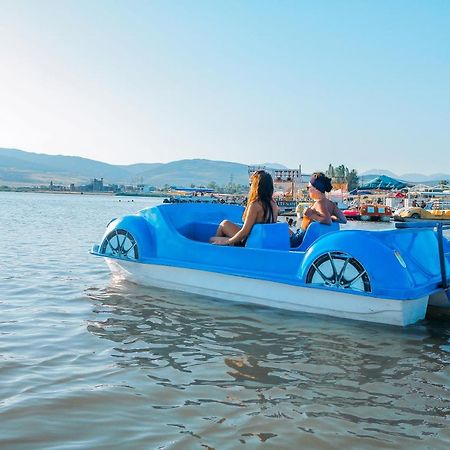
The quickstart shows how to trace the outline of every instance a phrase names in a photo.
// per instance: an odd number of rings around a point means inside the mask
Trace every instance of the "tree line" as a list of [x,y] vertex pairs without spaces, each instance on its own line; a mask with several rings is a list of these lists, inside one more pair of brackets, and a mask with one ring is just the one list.
[[333,182],[338,183],[347,183],[348,187],[348,191],[358,188],[359,184],[359,177],[357,172],[355,169],[351,169],[351,170],[347,167],[343,165],[336,166],[336,167],[331,164],[329,164],[328,168],[325,174],[332,179]]

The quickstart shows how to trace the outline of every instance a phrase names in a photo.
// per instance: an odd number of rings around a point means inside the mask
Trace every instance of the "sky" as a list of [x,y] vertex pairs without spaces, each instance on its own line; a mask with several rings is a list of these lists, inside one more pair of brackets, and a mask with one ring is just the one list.
[[343,164],[360,172],[378,167],[398,173],[450,173],[450,0],[335,0],[295,1],[281,0],[0,0],[0,146],[50,154],[76,155],[115,164],[166,162],[182,159],[200,158],[248,163],[276,162],[295,169],[300,163],[305,170],[325,170],[329,164]]

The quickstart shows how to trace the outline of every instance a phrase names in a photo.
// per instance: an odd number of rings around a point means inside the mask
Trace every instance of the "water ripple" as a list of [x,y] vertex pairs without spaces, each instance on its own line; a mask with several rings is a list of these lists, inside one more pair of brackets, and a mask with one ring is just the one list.
[[[450,445],[449,419],[450,413],[450,321],[437,317],[405,329],[290,313],[254,306],[234,304],[189,294],[140,287],[111,277],[102,260],[90,257],[87,251],[98,240],[110,218],[133,212],[155,200],[119,203],[116,197],[65,196],[0,193],[0,204],[7,220],[14,220],[15,226],[2,231],[5,242],[15,242],[4,250],[0,275],[0,448],[9,449],[76,449],[80,448],[205,449],[250,448],[373,449],[447,449]],[[40,212],[30,220],[22,211],[34,211],[38,205]]]

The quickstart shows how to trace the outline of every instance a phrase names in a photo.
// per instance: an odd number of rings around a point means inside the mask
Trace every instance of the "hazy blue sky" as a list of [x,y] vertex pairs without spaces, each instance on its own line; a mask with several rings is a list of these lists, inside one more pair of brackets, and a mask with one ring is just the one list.
[[269,1],[221,0],[148,1],[52,0],[0,0],[0,146],[53,154],[77,155],[113,163],[164,162],[187,158],[204,158],[248,163],[272,161],[295,167],[301,162],[305,170],[324,169],[330,164],[345,164],[360,171],[384,167],[398,173],[417,172],[427,173],[450,172],[450,0]]

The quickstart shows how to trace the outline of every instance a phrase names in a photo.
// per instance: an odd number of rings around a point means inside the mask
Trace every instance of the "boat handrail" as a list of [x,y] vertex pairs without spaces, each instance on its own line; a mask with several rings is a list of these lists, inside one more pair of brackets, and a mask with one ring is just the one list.
[[[447,292],[449,288],[449,281],[447,277],[446,270],[446,263],[445,259],[450,253],[450,252],[445,252],[444,248],[443,235],[443,229],[450,229],[450,221],[449,224],[438,223],[436,229],[437,227],[438,244],[441,273],[442,279],[442,283],[441,287]],[[449,300],[450,302],[450,297]]]
[[450,229],[450,220],[444,220],[437,222],[438,221],[428,220],[423,220],[420,222],[395,222],[395,227],[400,229],[409,228],[434,228],[440,225],[440,227],[441,225],[443,230]]

